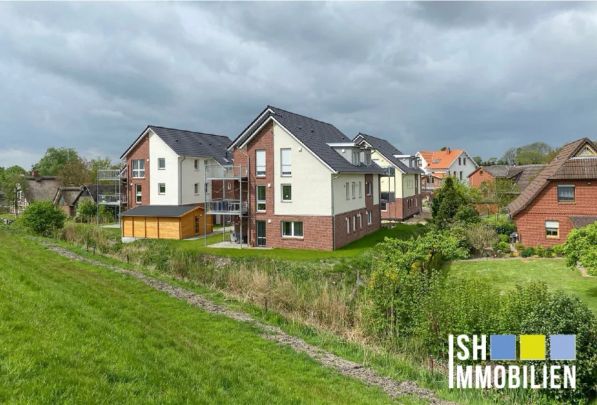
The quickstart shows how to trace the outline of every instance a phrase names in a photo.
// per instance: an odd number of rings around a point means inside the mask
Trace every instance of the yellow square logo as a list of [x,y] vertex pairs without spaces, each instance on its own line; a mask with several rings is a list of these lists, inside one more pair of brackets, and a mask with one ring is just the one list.
[[545,360],[546,357],[545,352],[545,335],[520,335],[520,360]]

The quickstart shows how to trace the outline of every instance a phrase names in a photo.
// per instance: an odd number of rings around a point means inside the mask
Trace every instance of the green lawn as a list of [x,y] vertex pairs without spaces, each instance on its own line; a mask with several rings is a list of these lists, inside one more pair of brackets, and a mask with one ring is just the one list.
[[[380,242],[386,237],[407,239],[419,233],[423,232],[424,227],[420,225],[398,224],[391,229],[383,228],[352,243],[335,251],[325,251],[294,249],[241,249],[213,248],[205,245],[204,239],[195,240],[171,241],[164,241],[164,242],[181,249],[201,252],[214,255],[234,257],[262,257],[289,260],[316,260],[340,258],[348,258],[360,255]],[[222,241],[222,235],[208,236],[208,245]]]
[[550,288],[563,290],[580,298],[597,314],[597,278],[582,277],[579,272],[566,266],[564,259],[537,259],[503,259],[468,261],[455,261],[450,266],[451,272],[459,277],[472,277],[485,279],[503,290],[514,287],[518,283],[533,281],[541,281],[546,283]]
[[0,402],[45,403],[67,402],[76,403],[178,403],[182,402],[217,403],[388,403],[390,399],[379,390],[364,385],[320,366],[307,357],[263,339],[255,327],[208,314],[159,292],[133,279],[62,258],[37,246],[34,242],[0,230],[0,387]]

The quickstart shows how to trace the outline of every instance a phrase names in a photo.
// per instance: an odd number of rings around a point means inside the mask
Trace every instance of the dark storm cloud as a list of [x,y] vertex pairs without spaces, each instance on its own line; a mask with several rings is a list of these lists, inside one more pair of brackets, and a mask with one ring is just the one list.
[[30,166],[48,146],[74,146],[87,156],[106,155],[116,158],[148,123],[236,136],[267,103],[332,122],[350,136],[361,130],[386,137],[407,152],[448,145],[467,148],[472,155],[498,156],[508,147],[542,139],[556,146],[578,136],[593,136],[597,120],[597,9],[593,4],[557,3],[204,3],[0,4],[0,142],[0,166],[16,163]]

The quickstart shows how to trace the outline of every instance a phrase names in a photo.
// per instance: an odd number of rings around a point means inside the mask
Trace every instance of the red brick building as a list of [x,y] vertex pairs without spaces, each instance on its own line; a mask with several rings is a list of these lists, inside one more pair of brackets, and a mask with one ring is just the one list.
[[224,207],[213,213],[221,213],[227,210],[236,216],[235,232],[236,238],[252,246],[330,250],[341,247],[379,229],[381,225],[379,190],[379,178],[386,172],[373,162],[369,150],[359,147],[333,125],[274,107],[268,106],[230,145],[229,150],[232,154],[234,170],[230,170],[237,179],[234,186],[242,189],[240,205],[230,201],[207,201],[207,207]]
[[597,221],[597,146],[586,137],[564,145],[558,154],[537,176],[519,196],[508,207],[510,214],[516,223],[520,239],[523,244],[529,246],[551,246],[565,242],[570,230]]

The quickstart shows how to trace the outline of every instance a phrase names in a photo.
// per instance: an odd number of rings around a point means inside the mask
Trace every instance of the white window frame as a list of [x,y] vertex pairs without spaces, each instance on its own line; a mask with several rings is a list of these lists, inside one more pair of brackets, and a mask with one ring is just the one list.
[[158,170],[165,170],[166,168],[166,159],[164,158],[158,158],[157,165]]
[[346,228],[347,234],[350,234],[350,221],[349,217],[347,217],[345,218],[346,224]]
[[[132,177],[133,178],[145,178],[145,159],[135,159],[131,161]],[[140,167],[135,167],[136,165]]]
[[352,193],[352,199],[355,199],[356,197],[356,182],[354,181],[353,180],[351,185]]
[[[288,177],[292,176],[292,155],[291,148],[280,148],[280,172],[282,177]],[[286,154],[286,160],[285,157],[285,152]]]
[[362,218],[362,214],[360,213],[359,212],[358,217],[359,229],[362,229],[363,227]]
[[[264,149],[260,149],[255,151],[255,171],[256,177],[265,177],[267,173],[267,169],[266,152]],[[262,162],[259,161],[262,159]]]
[[[267,189],[265,185],[257,185],[255,190],[256,194],[256,212],[266,212],[267,208]],[[264,199],[262,200],[259,199],[259,189],[263,187],[264,193]],[[263,208],[261,210],[260,208],[260,204],[263,204]]]
[[367,196],[371,196],[372,195],[372,191],[373,187],[372,182],[366,182],[366,194]]
[[142,185],[140,184],[135,184],[135,200],[136,204],[141,204],[142,202]]
[[199,159],[194,159],[194,169],[195,171],[199,171]]
[[372,211],[367,211],[367,221],[368,225],[372,225]]
[[[545,232],[546,238],[551,239],[559,239],[560,237],[560,231],[559,233],[560,226],[559,221],[550,220],[546,220],[545,223]],[[555,229],[555,236],[554,234],[550,234],[549,232],[553,232]]]
[[197,195],[199,194],[199,183],[194,183],[194,194]]
[[362,181],[359,181],[358,186],[359,195],[359,199],[361,199],[363,197],[362,190]]
[[[166,183],[158,183],[158,195],[165,195],[166,193]],[[161,190],[163,186],[163,191],[161,191]]]
[[[281,234],[282,238],[289,239],[287,238],[298,239],[303,239],[304,237],[304,225],[302,221],[281,221]],[[288,223],[290,224],[290,228],[291,232],[289,235],[285,233],[285,224],[289,224]],[[301,234],[297,235],[296,224],[300,224],[301,230]]]
[[346,195],[346,200],[350,200],[350,183],[348,182],[345,183]]
[[356,215],[353,215],[352,218],[352,226],[353,232],[356,232]]
[[[281,185],[281,201],[286,203],[287,202],[292,202],[292,184],[286,183],[282,184]],[[290,187],[290,199],[285,199],[284,196],[284,187]]]

